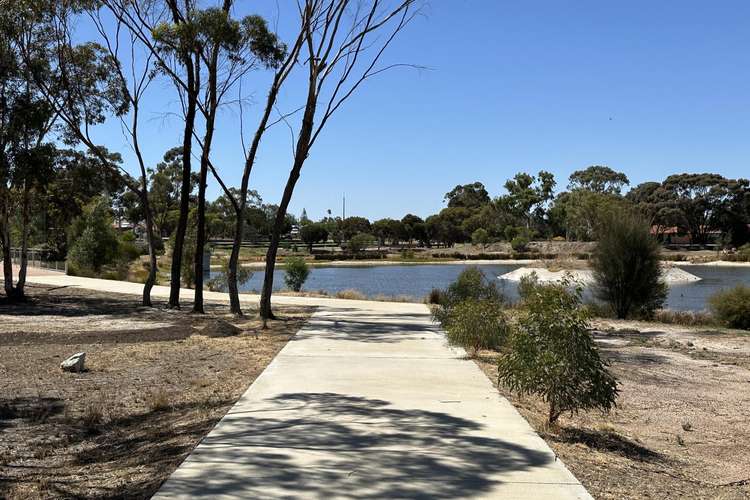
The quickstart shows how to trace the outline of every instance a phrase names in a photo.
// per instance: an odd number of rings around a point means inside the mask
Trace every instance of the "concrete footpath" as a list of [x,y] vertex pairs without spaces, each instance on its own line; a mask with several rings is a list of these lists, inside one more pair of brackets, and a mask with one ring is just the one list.
[[[292,339],[226,415],[163,485],[155,498],[433,498],[591,499],[587,492],[508,401],[499,395],[487,378],[462,350],[449,348],[424,305],[278,296],[277,302],[319,306],[307,325]],[[59,276],[37,277],[32,281],[63,286],[67,284],[115,292],[138,293],[139,284]],[[226,300],[226,295],[207,292],[206,300]],[[155,287],[155,295],[160,296],[167,287]]]

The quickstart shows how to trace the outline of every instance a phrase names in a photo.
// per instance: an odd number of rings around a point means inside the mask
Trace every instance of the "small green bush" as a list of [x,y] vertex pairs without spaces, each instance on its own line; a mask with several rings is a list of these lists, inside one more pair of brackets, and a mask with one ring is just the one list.
[[119,258],[127,262],[134,260],[139,258],[141,254],[141,249],[134,243],[125,239],[121,238],[119,242],[119,247],[118,251],[119,255]]
[[522,301],[524,301],[528,298],[532,296],[536,289],[536,287],[541,286],[536,272],[532,272],[532,273],[522,276],[519,281],[517,289],[519,295]]
[[481,270],[475,266],[467,266],[459,275],[454,282],[449,285],[445,291],[446,302],[455,304],[469,299],[480,300],[494,300],[499,302],[503,302],[503,298],[501,293],[494,281],[488,281]]
[[607,370],[608,363],[601,358],[589,329],[589,315],[581,300],[582,288],[578,287],[570,291],[570,281],[557,284],[536,285],[524,301],[524,308],[508,340],[508,347],[500,356],[498,362],[498,380],[514,392],[538,395],[549,404],[548,422],[552,424],[564,413],[574,413],[581,409],[597,409],[608,411],[615,405],[618,392],[616,379]]
[[590,261],[596,282],[595,291],[597,298],[610,305],[618,318],[623,319],[633,315],[650,319],[656,310],[662,308],[667,296],[668,288],[662,276],[660,245],[650,232],[650,225],[637,213],[627,210],[617,210],[602,216],[602,225],[598,229],[598,243]]
[[478,228],[471,234],[472,244],[475,246],[485,246],[489,241],[489,234],[486,230],[482,228]]
[[284,278],[286,286],[293,291],[299,292],[310,274],[310,270],[308,265],[302,257],[288,257],[285,261],[285,276]]
[[374,244],[376,240],[372,235],[364,233],[358,233],[351,238],[348,242],[348,250],[355,254],[359,253],[365,250],[370,246]]
[[735,328],[750,330],[750,287],[743,285],[739,285],[731,289],[720,291],[710,297],[709,302],[710,307],[716,319],[726,325]]
[[524,236],[520,235],[515,237],[511,241],[511,247],[514,252],[523,252],[527,251],[529,243],[529,239]]
[[99,272],[102,266],[113,263],[119,257],[120,245],[118,237],[112,225],[109,202],[106,198],[101,197],[96,199],[84,208],[83,214],[72,222],[68,232],[68,259],[73,268],[77,269],[81,274],[86,274]]
[[449,343],[466,349],[472,357],[481,349],[496,349],[500,347],[507,336],[508,330],[508,325],[502,310],[502,304],[493,300],[474,300],[470,299],[457,304],[451,308],[445,320],[444,327]]
[[439,322],[445,327],[445,323],[450,314],[451,309],[460,303],[471,300],[476,301],[492,301],[501,304],[505,302],[504,298],[494,281],[492,282],[488,281],[480,269],[475,266],[469,266],[461,272],[454,282],[449,285],[446,289],[442,291],[439,306],[433,310],[433,319]]

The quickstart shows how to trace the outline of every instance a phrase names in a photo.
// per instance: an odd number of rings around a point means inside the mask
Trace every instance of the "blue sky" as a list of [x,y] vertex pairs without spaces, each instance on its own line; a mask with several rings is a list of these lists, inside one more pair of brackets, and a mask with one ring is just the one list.
[[[416,20],[392,46],[383,63],[402,62],[426,66],[430,70],[397,69],[369,82],[333,118],[307,160],[290,209],[298,215],[304,207],[311,218],[321,218],[329,208],[340,215],[342,193],[347,193],[347,215],[399,218],[410,212],[424,217],[441,210],[443,195],[457,184],[482,181],[493,196],[501,193],[503,183],[517,172],[547,170],[555,174],[559,188],[565,188],[570,172],[599,163],[627,173],[632,184],[661,179],[672,173],[710,171],[733,177],[749,176],[750,135],[750,1],[631,1],[627,2],[571,1],[431,0],[423,17]],[[148,161],[154,165],[166,149],[179,143],[181,121],[166,115],[177,107],[170,83],[157,81],[150,90],[142,141]],[[251,184],[267,202],[278,203],[291,162],[290,131],[280,124],[265,136]],[[243,157],[239,140],[237,110],[227,109],[221,113],[213,158],[228,184],[239,185]],[[295,16],[291,1],[238,2],[237,15],[255,11],[278,21],[280,33],[288,36]],[[128,162],[133,160],[115,122],[99,129],[98,141],[122,152]],[[301,79],[291,79],[280,101],[280,109],[292,110],[302,103]],[[258,73],[245,83],[244,89],[253,89],[257,101],[263,101],[270,75]],[[249,109],[245,116],[248,136],[255,110]],[[211,182],[208,197],[218,196],[218,187]]]

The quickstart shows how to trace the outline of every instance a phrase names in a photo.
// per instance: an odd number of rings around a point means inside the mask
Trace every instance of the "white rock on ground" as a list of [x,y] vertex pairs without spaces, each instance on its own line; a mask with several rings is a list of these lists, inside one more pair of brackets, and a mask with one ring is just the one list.
[[63,371],[74,372],[83,372],[85,367],[85,352],[79,352],[71,356],[63,361],[60,366]]
[[[562,281],[567,276],[571,279],[585,285],[589,285],[594,283],[594,278],[592,270],[570,270],[552,271],[542,268],[523,267],[502,275],[497,278],[510,281],[519,281],[524,277],[536,273],[539,281],[545,283]],[[699,281],[703,279],[682,269],[675,267],[666,267],[664,274],[664,278],[667,283],[687,283]]]

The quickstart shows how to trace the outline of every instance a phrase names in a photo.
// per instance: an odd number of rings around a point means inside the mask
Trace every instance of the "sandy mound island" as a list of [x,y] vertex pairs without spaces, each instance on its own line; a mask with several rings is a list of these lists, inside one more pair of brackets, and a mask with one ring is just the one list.
[[[521,278],[536,273],[540,282],[558,282],[562,280],[567,276],[571,279],[585,285],[594,284],[594,278],[592,270],[569,270],[551,271],[543,268],[523,267],[502,275],[497,278],[510,281],[520,281]],[[677,267],[666,267],[664,278],[667,283],[689,283],[701,280],[701,278]]]

